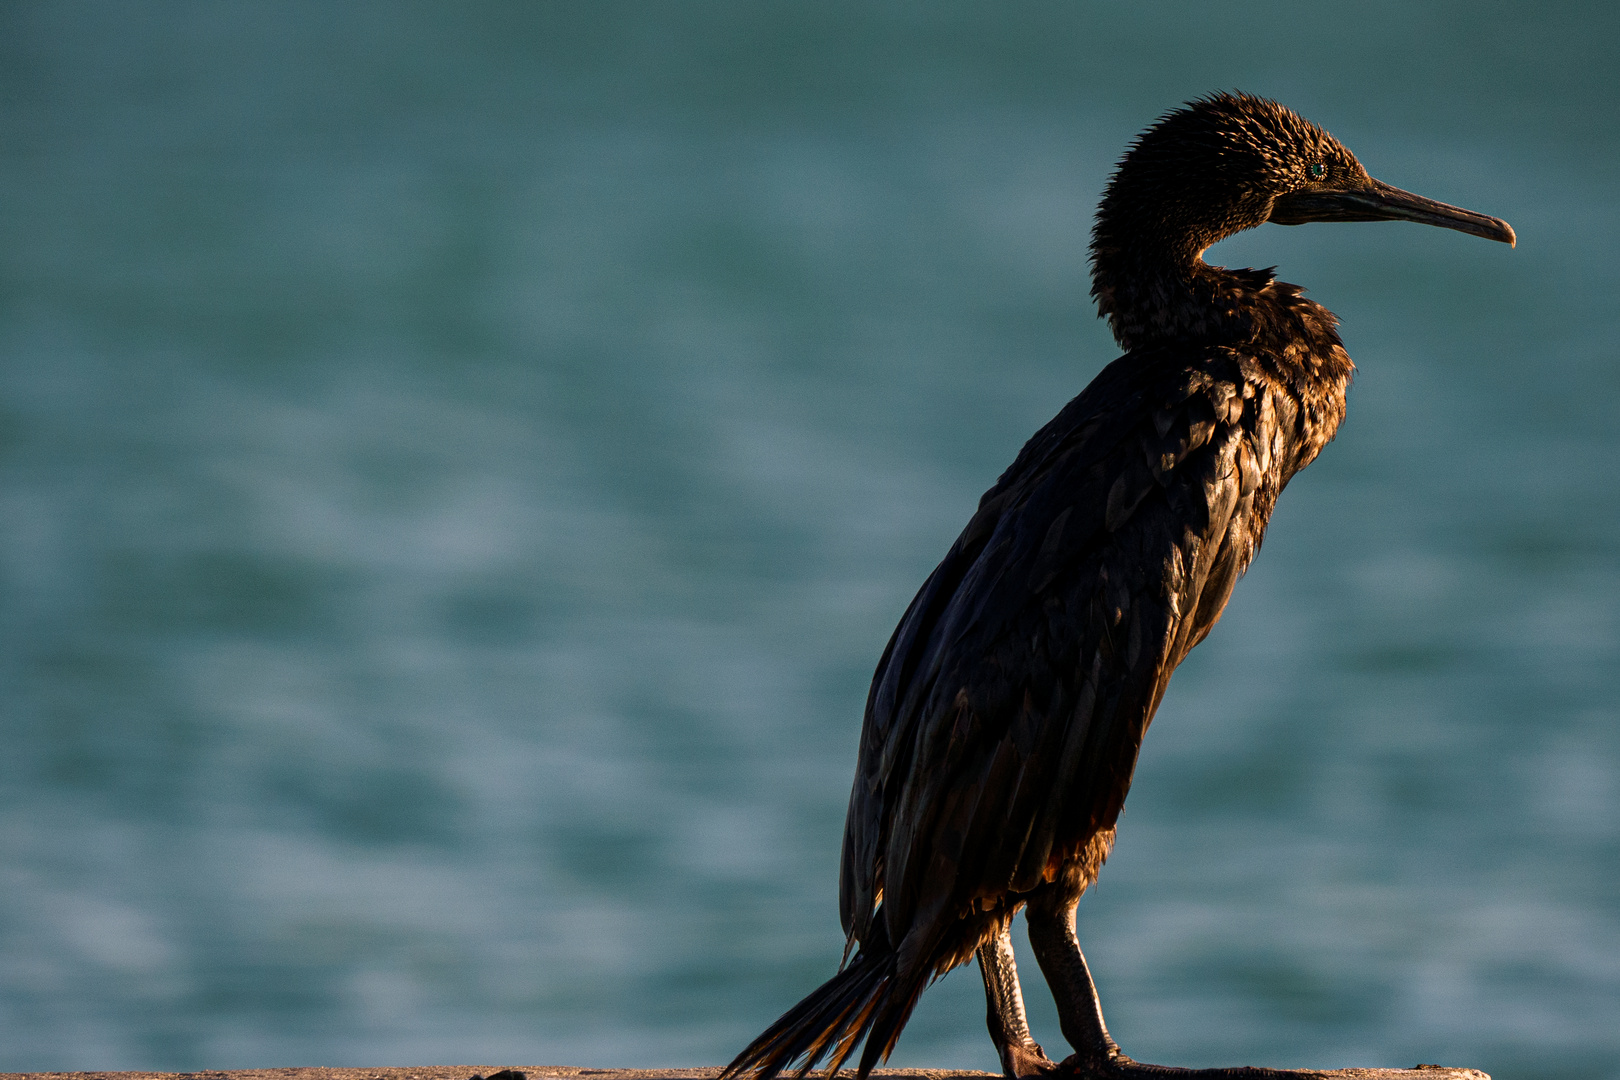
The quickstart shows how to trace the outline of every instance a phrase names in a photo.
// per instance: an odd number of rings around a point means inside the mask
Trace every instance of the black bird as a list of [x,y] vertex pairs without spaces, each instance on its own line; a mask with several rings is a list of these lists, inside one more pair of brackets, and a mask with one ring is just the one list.
[[[1267,222],[1410,220],[1514,244],[1516,235],[1504,221],[1416,196],[1371,178],[1352,153],[1326,132],[1277,103],[1243,94],[1217,93],[1164,116],[1132,144],[1106,188],[1091,239],[1092,294],[1124,352],[1024,446],[911,603],[880,660],[870,690],[844,836],[839,894],[847,964],[746,1048],[723,1073],[768,1079],[796,1063],[804,1073],[830,1054],[835,1070],[864,1038],[860,1076],[888,1057],[926,984],[977,954],[986,987],[989,1029],[1008,1077],[1064,1072],[1115,1077],[1165,1075],[1124,1056],[1109,1036],[1074,928],[1074,908],[1108,856],[1144,734],[1176,666],[1210,631],[1259,545],[1278,495],[1336,434],[1353,370],[1330,312],[1266,271],[1208,266],[1200,256],[1216,241]],[[1020,908],[1074,1055],[1057,1067],[1029,1035],[1011,947],[1009,924]]]

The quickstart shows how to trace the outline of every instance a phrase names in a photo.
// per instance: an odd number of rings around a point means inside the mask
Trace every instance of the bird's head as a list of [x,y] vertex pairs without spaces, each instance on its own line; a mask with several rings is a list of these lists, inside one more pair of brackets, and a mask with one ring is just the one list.
[[1094,263],[1133,247],[1140,256],[1192,260],[1218,240],[1269,221],[1291,226],[1316,221],[1410,220],[1514,244],[1514,231],[1504,221],[1414,195],[1373,179],[1350,151],[1327,132],[1273,101],[1238,93],[1218,93],[1195,101],[1163,117],[1132,144],[1107,187],[1093,236]]

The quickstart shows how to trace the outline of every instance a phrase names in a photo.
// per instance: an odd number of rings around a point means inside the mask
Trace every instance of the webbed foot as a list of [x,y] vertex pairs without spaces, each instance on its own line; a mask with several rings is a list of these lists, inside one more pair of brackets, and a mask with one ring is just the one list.
[[1031,1080],[1035,1078],[1056,1076],[1061,1071],[1061,1066],[1047,1057],[1040,1044],[1031,1042],[1026,1045],[1007,1045],[998,1048],[1004,1074],[1010,1080]]

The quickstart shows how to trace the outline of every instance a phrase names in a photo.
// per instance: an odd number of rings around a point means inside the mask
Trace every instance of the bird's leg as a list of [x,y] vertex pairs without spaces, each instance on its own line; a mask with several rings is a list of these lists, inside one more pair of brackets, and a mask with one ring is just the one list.
[[1095,987],[1075,932],[1075,907],[1078,899],[1069,899],[1066,890],[1053,890],[1030,901],[1026,909],[1030,941],[1037,960],[1052,991],[1059,1014],[1061,1032],[1076,1052],[1075,1059],[1089,1066],[1100,1067],[1106,1063],[1129,1063],[1108,1033]]
[[1031,899],[1026,908],[1031,945],[1056,1000],[1063,1035],[1077,1051],[1056,1067],[1065,1080],[1491,1080],[1478,1070],[1419,1065],[1411,1069],[1280,1069],[1243,1067],[1187,1069],[1140,1063],[1123,1054],[1106,1030],[1097,994],[1074,929],[1075,900],[1065,895],[1065,890],[1056,889]]
[[1034,1040],[1028,1027],[1008,924],[1003,924],[997,935],[979,947],[977,956],[985,987],[987,1003],[987,1023],[1005,1074],[1011,1080],[1021,1080],[1055,1071],[1056,1066]]

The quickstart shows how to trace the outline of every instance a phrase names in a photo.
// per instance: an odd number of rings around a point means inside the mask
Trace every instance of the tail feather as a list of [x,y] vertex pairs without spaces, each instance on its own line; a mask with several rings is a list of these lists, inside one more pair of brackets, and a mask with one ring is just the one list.
[[859,1077],[864,1080],[877,1064],[887,1061],[929,980],[921,977],[907,986],[894,986],[881,1002],[873,1002],[877,1007],[867,1023],[866,1042],[859,1065]]
[[886,1060],[928,980],[926,970],[921,978],[901,979],[897,976],[897,956],[891,949],[870,953],[863,948],[846,967],[787,1012],[737,1056],[720,1075],[719,1080],[730,1080],[748,1074],[755,1080],[771,1080],[798,1062],[797,1076],[803,1077],[831,1052],[829,1075],[835,1074],[863,1038],[867,1040],[858,1075],[864,1080],[880,1058]]

